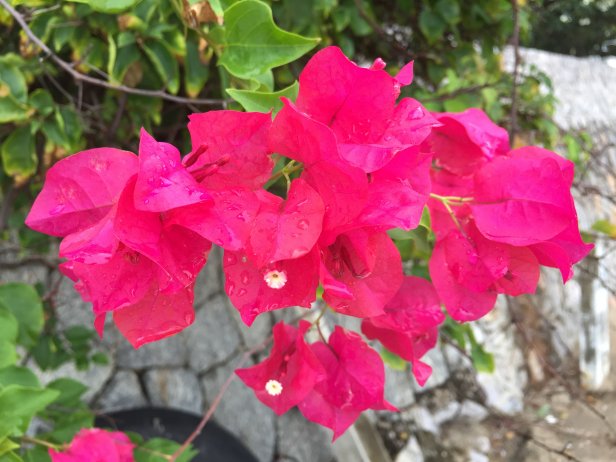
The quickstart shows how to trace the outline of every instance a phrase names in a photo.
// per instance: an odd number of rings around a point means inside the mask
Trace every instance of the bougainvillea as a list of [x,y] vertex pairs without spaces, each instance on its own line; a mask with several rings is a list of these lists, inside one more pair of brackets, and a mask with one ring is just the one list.
[[132,462],[135,460],[133,454],[134,445],[124,433],[118,432],[110,432],[95,428],[90,429],[84,429],[77,433],[68,447],[65,451],[57,451],[50,449],[49,452],[52,462]]
[[[362,333],[411,363],[416,380],[423,385],[432,371],[421,359],[437,342],[438,328],[445,318],[441,304],[456,321],[476,320],[492,310],[498,294],[518,295],[535,291],[541,265],[559,268],[565,281],[572,276],[571,267],[593,248],[581,240],[572,195],[573,163],[536,146],[510,150],[507,131],[493,124],[482,111],[471,109],[459,114],[432,114],[413,98],[399,98],[401,86],[412,84],[412,62],[392,78],[378,58],[370,68],[361,68],[346,58],[338,48],[329,47],[316,54],[301,73],[296,103],[285,98],[279,114],[245,113],[226,110],[192,115],[188,124],[193,150],[182,158],[177,149],[142,132],[138,155],[112,148],[90,149],[62,160],[48,171],[46,182],[25,223],[33,229],[63,238],[60,247],[61,267],[85,300],[92,302],[97,328],[102,336],[107,313],[111,313],[118,328],[135,347],[172,335],[193,323],[193,289],[213,244],[224,249],[225,290],[247,325],[264,312],[295,306],[310,308],[321,288],[323,301],[332,311],[362,319]],[[327,339],[317,317],[312,323],[303,320],[298,327],[281,323],[274,326],[272,352],[262,363],[236,372],[258,398],[280,415],[296,405],[306,418],[332,429],[336,439],[367,409],[395,409],[384,399],[384,366],[379,355],[360,334],[337,326]],[[404,274],[399,251],[386,231],[396,228],[410,230],[417,227],[427,206],[436,240],[429,264],[431,281]]]

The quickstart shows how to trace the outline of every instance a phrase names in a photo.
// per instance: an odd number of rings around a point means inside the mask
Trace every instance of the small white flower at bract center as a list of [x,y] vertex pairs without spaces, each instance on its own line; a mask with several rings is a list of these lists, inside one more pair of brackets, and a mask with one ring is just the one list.
[[268,272],[264,275],[264,279],[269,288],[276,289],[280,289],[284,287],[287,282],[287,275],[285,271],[272,270]]
[[281,394],[283,390],[283,386],[282,385],[279,381],[275,380],[270,380],[265,384],[265,389],[269,395],[273,396],[277,396]]

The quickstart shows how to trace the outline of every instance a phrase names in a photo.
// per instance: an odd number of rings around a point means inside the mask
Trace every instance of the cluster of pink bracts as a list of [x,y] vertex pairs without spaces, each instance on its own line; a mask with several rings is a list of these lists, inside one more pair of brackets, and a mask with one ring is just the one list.
[[[571,190],[574,164],[545,149],[530,147],[510,151],[507,133],[477,109],[458,114],[432,114],[413,98],[398,99],[401,86],[412,83],[412,65],[404,66],[395,78],[384,71],[384,63],[379,59],[368,69],[353,64],[334,46],[314,55],[300,76],[300,92],[295,104],[287,100],[272,122],[272,114],[217,111],[191,115],[188,127],[194,149],[182,159],[177,149],[142,132],[138,155],[113,148],[90,149],[62,160],[48,171],[46,182],[25,223],[35,230],[61,237],[60,256],[68,260],[60,266],[84,298],[92,303],[100,335],[109,311],[119,329],[135,347],[175,334],[193,323],[193,288],[213,243],[223,248],[226,292],[248,326],[260,313],[292,306],[310,307],[321,284],[325,302],[338,313],[363,318],[362,332],[410,362],[418,382],[423,385],[432,370],[419,359],[436,344],[438,325],[444,321],[441,302],[456,321],[477,320],[493,308],[498,293],[513,295],[535,292],[541,265],[560,268],[565,280],[571,276],[571,267],[593,248],[581,240]],[[280,415],[296,405],[308,419],[331,428],[339,437],[365,409],[394,409],[383,397],[384,367],[379,355],[356,333],[337,327],[328,340],[308,344],[303,336],[312,325],[303,321],[298,328],[281,323],[274,327],[274,344],[269,358],[257,366],[236,371],[243,381],[255,390],[257,397]],[[429,265],[432,282],[403,274],[400,255],[386,230],[417,228],[424,207],[428,205],[437,242]],[[263,189],[269,180],[293,176],[285,199]],[[292,160],[275,174],[273,153]]]

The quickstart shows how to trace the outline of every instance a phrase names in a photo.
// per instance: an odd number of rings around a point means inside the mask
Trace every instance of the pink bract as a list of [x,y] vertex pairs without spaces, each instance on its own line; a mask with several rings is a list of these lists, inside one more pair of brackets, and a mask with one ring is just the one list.
[[126,434],[119,432],[110,432],[94,428],[92,429],[83,429],[74,437],[67,450],[60,452],[49,449],[48,453],[51,458],[52,462],[134,462],[133,452],[134,446]]
[[200,179],[202,185],[209,190],[225,190],[239,187],[253,190],[261,188],[269,178],[274,165],[268,147],[268,133],[272,122],[270,114],[230,111],[209,111],[211,112],[190,115],[188,126],[193,148],[192,153],[185,157],[184,164],[193,175]]
[[309,345],[323,366],[327,375],[325,379],[319,382],[299,405],[299,409],[307,419],[332,429],[334,433],[333,439],[338,438],[357,418],[362,411],[369,409],[397,410],[384,399],[385,372],[383,363],[378,353],[367,345],[358,334],[337,326],[328,341],[328,345],[320,342]]
[[[250,326],[258,315],[264,312],[285,308],[291,306],[299,306],[309,308],[316,298],[316,291],[319,281],[318,277],[319,259],[316,248],[307,254],[298,258],[278,261],[264,266],[256,266],[244,252],[234,252],[226,251],[223,260],[223,266],[225,274],[225,290],[231,301],[238,310],[244,323]],[[281,277],[285,281],[278,287],[273,284],[268,285],[267,278]]]
[[377,339],[389,350],[406,360],[412,362],[413,372],[419,384],[423,386],[431,372],[430,366],[420,361],[421,357],[436,345],[438,333],[438,327],[445,319],[438,296],[432,285],[426,280],[412,276],[406,276],[398,292],[390,302],[384,308],[385,314],[372,318],[364,319],[362,323],[362,332],[370,339]]
[[434,129],[426,142],[434,154],[435,161],[438,165],[452,173],[464,176],[474,173],[480,166],[498,156],[505,155],[509,150],[509,138],[506,130],[494,124],[482,110],[472,108],[460,113],[434,113],[435,118],[443,125]]
[[111,209],[116,202],[126,183],[138,170],[138,158],[130,152],[112,148],[98,148],[81,152],[57,162],[47,173],[44,187],[36,199],[25,221],[30,228],[43,233],[62,237],[88,228],[99,222]]
[[[267,359],[255,366],[235,371],[245,384],[254,389],[256,395],[259,400],[274,410],[280,416],[304,400],[316,384],[325,378],[325,372],[322,365],[303,338],[310,326],[309,322],[301,321],[298,328],[280,322],[273,327],[273,347]],[[280,385],[280,391],[268,391],[267,386],[273,381]]]
[[[383,313],[384,306],[395,295],[403,280],[400,255],[395,245],[385,232],[377,232],[360,229],[341,234],[332,245],[321,250],[323,263],[322,274],[324,290],[323,299],[335,310],[340,313],[363,318],[377,316]],[[338,284],[332,283],[334,279]],[[350,298],[345,294],[351,294]]]

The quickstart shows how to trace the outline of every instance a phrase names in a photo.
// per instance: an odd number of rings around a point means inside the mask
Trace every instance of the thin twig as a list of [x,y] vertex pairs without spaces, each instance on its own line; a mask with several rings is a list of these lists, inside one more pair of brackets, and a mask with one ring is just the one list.
[[[169,462],[173,462],[184,453],[196,438],[200,435],[204,428],[211,418],[218,407],[225,393],[237,375],[233,371],[222,386],[205,414],[199,424],[191,434],[169,459]],[[252,355],[265,348],[272,341],[273,337],[269,336],[262,342],[244,353],[235,368],[240,368],[249,360]]]
[[18,190],[12,182],[7,189],[2,202],[0,206],[0,231],[2,231],[7,227],[8,223],[9,216],[12,210],[14,202],[17,196]]
[[42,265],[46,267],[54,270],[61,261],[61,260],[56,258],[39,255],[31,255],[23,257],[19,260],[13,261],[6,261],[0,262],[0,269],[15,269],[30,265]]
[[196,99],[188,98],[172,95],[160,90],[150,90],[138,88],[134,88],[123,85],[115,85],[108,82],[82,73],[73,68],[70,64],[63,60],[52,51],[39,37],[35,35],[26,22],[23,16],[5,0],[0,0],[0,4],[16,21],[30,40],[36,45],[53,61],[61,68],[68,73],[78,82],[85,82],[97,86],[130,94],[158,98],[182,104],[215,105],[223,105],[226,100],[218,99]]
[[405,45],[401,43],[394,37],[389,34],[380,26],[378,22],[373,19],[364,9],[361,0],[355,0],[354,2],[357,10],[359,14],[370,27],[387,42],[400,52],[406,56],[410,58],[414,57],[410,51]]
[[513,30],[512,43],[514,51],[514,62],[513,77],[511,93],[511,100],[510,123],[509,136],[512,143],[513,143],[518,130],[517,117],[517,89],[520,60],[519,43],[520,28],[519,19],[519,6],[517,0],[511,0],[513,16]]
[[448,93],[436,96],[430,98],[426,98],[422,99],[422,103],[433,102],[440,102],[448,100],[464,94],[473,93],[480,90],[492,87],[496,84],[492,83],[484,83],[458,89]]

